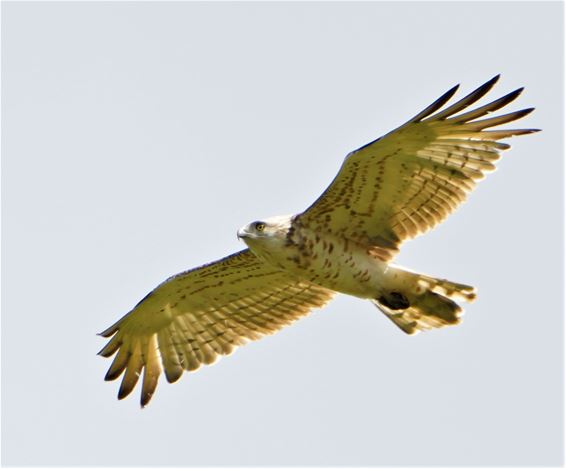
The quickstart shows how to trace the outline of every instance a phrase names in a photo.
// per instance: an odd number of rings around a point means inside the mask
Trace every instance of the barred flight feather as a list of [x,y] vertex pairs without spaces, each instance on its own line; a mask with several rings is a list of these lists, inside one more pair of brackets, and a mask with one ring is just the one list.
[[[119,400],[129,395],[141,379],[141,406],[145,406],[153,396],[161,373],[172,384],[184,374],[211,364],[248,342],[272,334],[326,303],[339,291],[370,299],[400,328],[409,334],[459,323],[463,309],[449,298],[472,302],[476,291],[470,286],[411,272],[389,264],[397,253],[402,242],[432,229],[460,206],[479,181],[495,169],[495,163],[510,145],[499,140],[538,131],[534,129],[492,129],[525,117],[532,112],[533,107],[489,117],[515,100],[523,92],[520,88],[481,106],[470,108],[489,93],[498,80],[497,76],[455,102],[448,104],[459,88],[453,87],[402,126],[352,152],[346,157],[338,174],[321,196],[304,212],[277,222],[286,229],[272,235],[281,245],[278,262],[267,261],[274,249],[259,257],[253,246],[230,256],[169,278],[139,302],[132,311],[100,334],[110,340],[98,354],[107,357],[115,356],[105,376],[106,381],[123,377],[118,392]],[[319,255],[324,258],[318,271],[311,266]],[[390,285],[398,282],[395,289],[381,286],[387,276]],[[374,281],[364,290],[356,284],[370,280]],[[298,254],[289,255],[291,245],[297,248]],[[300,270],[304,263],[311,270]],[[353,244],[358,257],[354,259]]]
[[[181,376],[183,371],[195,371],[202,365],[211,365],[221,356],[231,354],[235,348],[274,332],[302,317],[314,308],[323,306],[334,295],[332,291],[297,279],[282,271],[274,268],[259,259],[247,249],[237,254],[208,265],[203,273],[195,270],[173,277],[158,287],[129,314],[101,334],[112,339],[99,353],[107,357],[117,353],[106,375],[105,380],[115,380],[124,373],[118,396],[121,400],[132,392],[143,370],[141,405],[145,406],[151,398],[157,385],[160,374],[164,372],[168,382],[176,382]],[[210,301],[208,309],[194,309],[192,299],[184,291],[194,285],[194,280],[204,280],[198,283],[201,295],[218,297],[217,301]],[[224,287],[231,277],[238,278],[240,295],[233,296],[235,291],[218,285],[217,279],[222,278]],[[158,310],[163,308],[168,320]]]
[[[497,140],[536,132],[538,129],[485,130],[523,118],[533,111],[533,107],[481,120],[475,120],[501,108],[516,99],[523,89],[518,89],[490,103],[458,115],[487,94],[498,80],[496,76],[460,100],[442,110],[444,106],[456,92],[456,86],[401,127],[349,154],[343,164],[337,177],[311,207],[297,216],[296,221],[308,229],[337,233],[371,245],[376,240],[388,240],[387,247],[383,244],[375,246],[381,260],[389,261],[395,256],[402,241],[426,232],[433,228],[457,208],[485,175],[493,170],[502,150],[510,146]],[[353,224],[349,217],[333,216],[329,221],[327,215],[338,206],[348,206],[352,214],[369,214]],[[363,173],[363,178],[357,176]]]

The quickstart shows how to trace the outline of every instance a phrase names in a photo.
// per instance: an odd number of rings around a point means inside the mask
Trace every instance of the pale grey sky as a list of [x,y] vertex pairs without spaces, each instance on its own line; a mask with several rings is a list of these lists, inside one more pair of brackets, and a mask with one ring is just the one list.
[[[562,263],[563,90],[562,5],[558,3],[426,3],[3,3],[2,16],[2,464],[15,466],[324,465],[372,466],[557,465],[562,461],[563,372]],[[406,121],[456,83],[463,83],[460,96],[501,72],[492,99],[523,85],[527,90],[508,110],[534,106],[538,109],[518,125],[544,129],[540,134],[514,138],[497,171],[481,183],[466,205],[434,231],[404,245],[397,262],[411,269],[478,286],[480,299],[467,307],[463,325],[410,337],[403,334],[368,302],[342,296],[286,330],[240,349],[231,356],[169,385],[162,379],[150,407],[140,411],[138,393],[123,402],[116,401],[117,384],[102,381],[110,361],[95,355],[106,341],[94,335],[118,319],[167,276],[242,249],[235,230],[254,219],[304,210],[332,180],[345,154]]]

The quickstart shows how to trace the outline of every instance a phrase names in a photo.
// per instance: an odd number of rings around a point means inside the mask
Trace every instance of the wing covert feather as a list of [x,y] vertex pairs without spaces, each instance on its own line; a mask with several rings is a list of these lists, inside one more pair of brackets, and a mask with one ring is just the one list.
[[441,222],[461,204],[486,172],[493,171],[502,151],[510,146],[497,140],[538,131],[534,129],[486,130],[521,118],[532,112],[530,108],[476,121],[507,105],[519,96],[521,88],[478,108],[466,111],[466,109],[487,94],[500,76],[496,76],[454,104],[442,109],[456,91],[457,87],[453,88],[407,123],[382,137],[350,153],[332,183],[310,207],[295,218],[295,222],[312,229],[346,237],[366,246],[377,256],[387,262],[394,257],[401,242],[428,231]]
[[173,276],[161,284],[136,305],[133,310],[100,335],[112,338],[98,354],[107,357],[117,353],[104,379],[114,380],[124,373],[118,396],[120,400],[131,393],[143,371],[141,399],[142,407],[147,405],[155,390],[160,375],[163,370],[168,382],[176,382],[184,371],[194,371],[204,364],[213,364],[220,356],[230,354],[237,347],[275,332],[305,315],[314,308],[324,306],[332,297],[334,292],[300,280],[270,266],[246,249],[213,263]]

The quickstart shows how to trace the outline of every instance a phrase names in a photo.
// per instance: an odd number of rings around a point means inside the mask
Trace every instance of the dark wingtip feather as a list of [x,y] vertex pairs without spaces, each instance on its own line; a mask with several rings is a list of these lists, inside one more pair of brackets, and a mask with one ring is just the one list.
[[541,129],[520,129],[515,132],[521,132],[521,134],[528,134],[535,133],[541,131]]
[[535,108],[528,108],[497,116],[481,120],[476,120],[470,121],[465,124],[461,125],[460,129],[481,130],[487,128],[495,127],[511,122],[515,121],[524,117],[532,112]]
[[516,116],[517,119],[524,117],[529,114],[533,112],[536,109],[533,107],[529,108],[526,108],[512,113],[510,114]]
[[451,99],[459,88],[461,84],[457,84],[450,89],[446,92],[439,98],[426,108],[418,114],[408,121],[412,123],[418,122],[430,115],[439,109]]
[[482,96],[486,94],[499,80],[501,75],[497,74],[489,80],[483,84],[474,91],[471,93],[476,93]]
[[[535,109],[534,107],[530,107],[532,108],[528,108],[513,112],[509,114],[508,115],[509,120],[507,121],[511,122],[522,118],[532,113]],[[500,118],[503,118],[507,116],[505,116],[500,116]]]
[[118,336],[117,335],[112,337],[108,342],[98,353],[99,356],[108,357],[112,356],[120,347],[122,344],[122,339]]
[[520,87],[520,88],[514,90],[501,98],[501,103],[500,107],[503,107],[513,101],[524,91],[524,87]]
[[178,368],[164,367],[165,375],[166,379],[168,383],[174,383],[179,380],[182,375],[183,371],[183,369],[182,368]]
[[501,75],[497,75],[471,92],[463,98],[459,100],[445,109],[432,116],[431,119],[439,120],[443,120],[467,108],[485,96],[493,87]]
[[113,354],[108,354],[106,349],[107,349],[108,344],[107,344],[98,352],[97,353],[98,356],[101,356],[107,358],[111,356]]
[[521,111],[518,112],[522,112],[526,113],[523,115],[526,115],[534,111],[535,109],[535,107],[529,107],[531,108],[527,108]]
[[108,328],[103,331],[99,333],[96,334],[98,335],[107,338],[111,336],[118,331],[120,321],[117,322]]
[[129,349],[125,348],[120,348],[117,354],[107,372],[105,377],[105,381],[110,381],[114,380],[120,376],[126,368],[131,356]]
[[449,121],[459,123],[469,122],[487,115],[495,111],[504,107],[516,99],[522,92],[525,88],[519,88],[487,104],[461,114],[457,114],[450,117]]
[[490,84],[492,86],[496,84],[499,80],[501,76],[501,74],[499,73],[486,82],[486,84]]
[[526,129],[524,130],[525,134],[529,134],[536,133],[542,131],[542,129]]
[[461,84],[456,84],[441,96],[441,98],[439,98],[439,100],[448,101],[457,91],[460,88]]
[[112,381],[116,379],[121,375],[124,370],[125,369],[115,370],[109,369],[106,374],[104,378],[105,381]]
[[125,386],[123,382],[119,389],[118,394],[118,400],[122,400],[128,396],[132,391],[134,386]]
[[504,130],[485,130],[480,133],[484,135],[489,137],[494,140],[504,139],[509,138],[515,136],[524,135],[534,133],[539,131],[539,129],[506,129]]
[[136,385],[139,379],[140,375],[141,366],[141,362],[136,361],[137,356],[129,360],[129,362],[126,368],[126,372],[122,380],[118,394],[118,399],[121,400],[128,396],[132,392]]
[[142,409],[145,408],[150,401],[152,397],[154,392],[153,391],[149,392],[145,391],[141,393],[140,404],[140,405]]
[[148,358],[148,362],[145,367],[144,371],[141,395],[140,399],[140,403],[142,408],[148,404],[152,397],[155,392],[157,386],[160,373],[159,368],[155,367],[156,363],[152,360],[157,358],[150,354]]

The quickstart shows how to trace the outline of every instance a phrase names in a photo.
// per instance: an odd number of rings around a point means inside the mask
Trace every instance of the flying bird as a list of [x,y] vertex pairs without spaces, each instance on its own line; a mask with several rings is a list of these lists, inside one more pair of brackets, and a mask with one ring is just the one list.
[[318,199],[302,213],[254,221],[241,228],[236,234],[248,248],[216,261],[172,276],[147,295],[126,315],[99,335],[111,339],[99,353],[106,358],[117,353],[104,379],[113,380],[124,374],[118,394],[119,400],[131,393],[142,373],[141,407],[150,401],[162,372],[170,383],[177,381],[184,371],[194,371],[204,364],[210,364],[247,342],[275,332],[329,302],[337,292],[369,300],[406,334],[460,323],[462,309],[455,301],[473,301],[476,295],[474,287],[410,271],[392,263],[402,242],[432,229],[457,208],[484,174],[495,169],[494,163],[509,146],[499,140],[539,131],[534,129],[486,130],[525,117],[533,107],[493,117],[484,117],[504,107],[520,95],[522,87],[487,104],[470,109],[472,105],[486,95],[498,80],[496,76],[457,102],[447,105],[457,90],[455,86],[402,126],[348,154],[335,178]]

